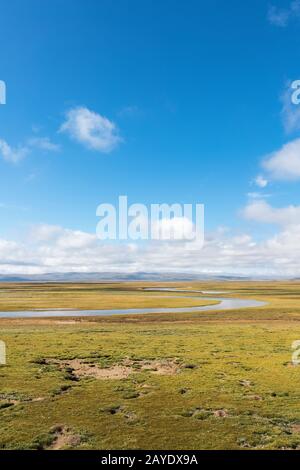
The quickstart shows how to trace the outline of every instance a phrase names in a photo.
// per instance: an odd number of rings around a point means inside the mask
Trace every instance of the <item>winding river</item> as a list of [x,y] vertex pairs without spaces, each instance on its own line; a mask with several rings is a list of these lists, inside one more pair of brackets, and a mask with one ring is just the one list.
[[[182,313],[215,310],[221,311],[233,309],[261,307],[267,304],[265,302],[249,299],[228,298],[220,297],[205,297],[201,296],[197,297],[202,300],[211,300],[219,302],[218,304],[202,306],[187,307],[157,308],[118,309],[100,310],[80,310],[62,309],[42,310],[20,311],[8,312],[0,311],[0,318],[36,318],[59,317],[77,317],[100,316],[122,315],[131,314],[165,313]],[[215,294],[225,293],[226,292],[212,291],[188,290],[184,290],[173,288],[158,288],[146,288],[142,290],[146,291],[159,292],[159,291],[168,292]],[[192,297],[190,296],[184,295],[179,297]],[[171,296],[175,298],[180,296]],[[191,298],[197,298],[195,295]]]

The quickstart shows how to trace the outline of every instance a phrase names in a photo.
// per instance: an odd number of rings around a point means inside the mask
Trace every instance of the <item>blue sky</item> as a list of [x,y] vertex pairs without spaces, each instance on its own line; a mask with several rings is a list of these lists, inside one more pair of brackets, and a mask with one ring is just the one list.
[[[300,119],[295,108],[283,113],[283,96],[290,80],[300,79],[300,6],[298,2],[253,0],[244,2],[236,0],[185,1],[163,0],[84,0],[3,0],[1,10],[0,45],[0,77],[7,85],[7,104],[0,106],[0,211],[1,215],[0,236],[4,242],[17,244],[21,256],[2,262],[2,272],[19,271],[19,265],[31,267],[28,258],[35,255],[41,271],[63,269],[61,261],[48,265],[36,246],[31,248],[31,227],[54,226],[64,230],[94,235],[97,221],[95,213],[97,205],[102,202],[115,203],[120,194],[128,194],[129,202],[152,203],[204,203],[206,210],[206,232],[212,234],[224,227],[234,236],[251,237],[251,243],[269,243],[297,222],[281,222],[289,218],[288,206],[298,215],[300,174],[287,174],[279,161],[271,162],[272,170],[262,167],[264,158],[287,143],[297,141]],[[71,111],[86,110],[90,119],[105,118],[115,127],[103,145],[79,134],[70,121]],[[243,251],[247,264],[235,267],[235,258],[220,265],[220,270],[243,272],[257,263],[257,256]],[[289,263],[282,271],[298,272],[289,253]],[[215,264],[210,259],[199,263],[199,271]],[[259,174],[268,184],[263,188],[253,181]],[[295,115],[293,128],[287,129],[286,123],[291,113]],[[299,158],[299,149],[296,144],[292,158]],[[144,268],[134,261],[130,264],[132,269]],[[90,264],[82,263],[83,269],[91,269]],[[79,264],[67,269],[81,269]],[[9,251],[5,244],[4,258]],[[159,260],[152,269],[159,269]],[[264,266],[267,258],[260,258]],[[175,262],[174,269],[181,269]]]

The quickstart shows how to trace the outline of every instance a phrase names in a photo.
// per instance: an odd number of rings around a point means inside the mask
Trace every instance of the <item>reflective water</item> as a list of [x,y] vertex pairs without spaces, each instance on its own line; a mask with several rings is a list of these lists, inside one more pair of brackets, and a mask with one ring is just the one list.
[[[250,299],[224,298],[222,297],[198,297],[202,300],[211,300],[218,301],[218,304],[202,306],[187,307],[155,308],[120,309],[106,310],[76,310],[64,309],[22,311],[8,312],[0,311],[0,318],[36,318],[59,317],[76,317],[99,316],[121,315],[132,314],[163,313],[182,313],[213,310],[216,311],[232,309],[260,307],[266,305],[266,302],[258,301]],[[152,291],[176,292],[193,293],[213,293],[213,291],[185,290],[170,288],[148,288],[143,290]],[[182,297],[189,297],[187,296],[179,296]]]

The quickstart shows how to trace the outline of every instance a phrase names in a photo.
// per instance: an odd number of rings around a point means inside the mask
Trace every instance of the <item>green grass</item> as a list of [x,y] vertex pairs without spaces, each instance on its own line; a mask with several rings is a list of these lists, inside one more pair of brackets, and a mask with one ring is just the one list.
[[[8,364],[0,367],[0,449],[46,448],[53,440],[53,428],[62,425],[81,437],[79,443],[71,447],[81,449],[275,449],[300,447],[300,435],[296,426],[300,421],[300,367],[290,367],[292,342],[300,338],[300,283],[176,283],[176,285],[230,291],[229,295],[266,300],[270,303],[264,307],[237,311],[147,315],[85,319],[69,323],[67,319],[0,320],[0,338],[7,343]],[[45,361],[50,358],[59,359],[79,358],[106,367],[121,363],[126,358],[139,360],[175,358],[181,366],[179,373],[171,376],[157,375],[139,369],[125,380],[98,380],[90,377],[74,381],[71,373]],[[133,291],[144,284],[125,283],[118,285],[69,285],[48,286],[50,298],[55,293],[58,303],[64,302],[70,290],[83,290],[81,301],[91,302],[91,293],[100,291],[113,309],[124,295],[123,307],[128,307],[127,301],[130,296],[147,296],[147,303],[152,294]],[[26,306],[30,296],[39,303],[47,306],[47,286],[28,286],[26,288]],[[14,297],[24,301],[24,287],[20,285],[2,286],[1,297],[3,304]],[[225,416],[215,416],[217,410],[224,411]],[[153,303],[159,299],[153,293]]]

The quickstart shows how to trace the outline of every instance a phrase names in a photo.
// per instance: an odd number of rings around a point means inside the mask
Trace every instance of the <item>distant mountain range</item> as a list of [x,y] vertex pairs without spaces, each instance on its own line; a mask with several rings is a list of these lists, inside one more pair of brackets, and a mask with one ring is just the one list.
[[113,273],[109,272],[97,273],[90,273],[71,272],[67,273],[53,273],[30,275],[0,275],[0,282],[84,282],[88,282],[131,281],[194,281],[201,280],[232,281],[267,280],[272,280],[272,277],[261,277],[257,278],[253,277],[231,275],[205,274],[172,273],[139,272],[135,273]]

